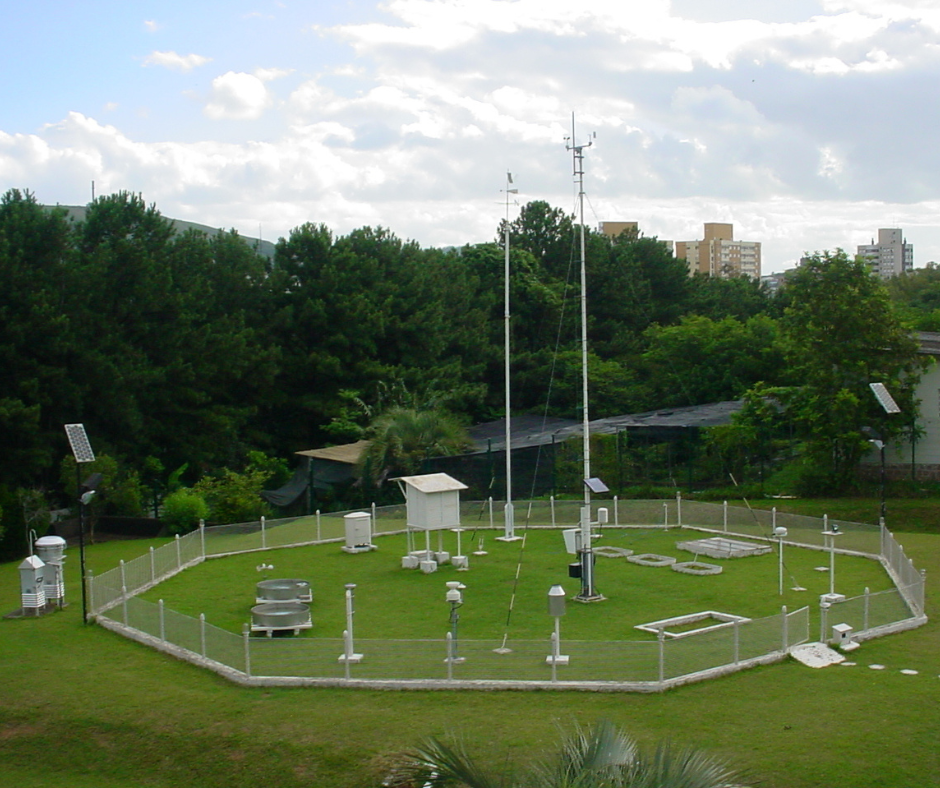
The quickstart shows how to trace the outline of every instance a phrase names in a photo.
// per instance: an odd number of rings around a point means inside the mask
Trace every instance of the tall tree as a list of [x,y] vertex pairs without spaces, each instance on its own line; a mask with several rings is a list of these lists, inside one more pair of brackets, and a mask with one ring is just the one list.
[[81,382],[68,373],[76,342],[74,323],[69,312],[70,293],[78,284],[71,272],[73,260],[69,225],[62,211],[43,209],[31,194],[12,189],[0,199],[0,443],[5,447],[0,458],[0,482],[14,486],[53,481],[56,452],[65,449],[62,425],[75,412],[81,397]]
[[811,477],[830,487],[841,488],[853,480],[859,460],[868,447],[862,427],[874,427],[886,440],[912,423],[909,416],[901,421],[887,416],[869,389],[870,382],[885,383],[905,414],[915,413],[914,388],[923,369],[916,341],[894,312],[885,287],[861,259],[851,259],[841,250],[812,255],[787,283],[789,305],[782,320],[786,355],[796,385],[780,392],[804,441]]
[[743,322],[730,317],[719,320],[697,315],[690,315],[682,318],[678,325],[668,326],[653,325],[644,335],[649,347],[643,355],[644,367],[658,407],[697,405],[741,398],[746,391],[760,382],[776,385],[786,382],[783,352],[776,321],[762,314]]
[[419,410],[411,408],[394,407],[377,417],[366,434],[371,442],[363,458],[362,465],[363,475],[375,484],[380,484],[393,473],[416,474],[425,458],[457,454],[470,446],[466,430],[456,418],[438,409]]

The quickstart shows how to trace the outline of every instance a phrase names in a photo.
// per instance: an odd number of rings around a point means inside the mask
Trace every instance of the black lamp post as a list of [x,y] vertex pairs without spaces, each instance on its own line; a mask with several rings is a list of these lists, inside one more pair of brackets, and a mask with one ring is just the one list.
[[83,424],[65,424],[65,429],[76,463],[76,481],[80,507],[79,526],[80,566],[82,598],[82,609],[83,623],[88,623],[85,561],[84,548],[84,537],[86,513],[86,507],[93,497],[102,477],[100,473],[92,474],[84,483],[80,482],[81,472],[80,468],[83,463],[95,462],[95,457],[87,437]]

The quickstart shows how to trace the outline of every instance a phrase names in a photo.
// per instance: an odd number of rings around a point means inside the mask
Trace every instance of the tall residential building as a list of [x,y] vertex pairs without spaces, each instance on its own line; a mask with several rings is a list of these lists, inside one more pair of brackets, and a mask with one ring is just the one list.
[[871,244],[857,246],[857,255],[866,259],[874,273],[885,279],[913,270],[914,265],[913,256],[913,245],[908,243],[903,236],[902,230],[895,228],[883,228],[878,230],[878,243],[873,238]]
[[[623,233],[627,233],[628,237],[637,238],[641,237],[637,221],[604,221],[599,223],[599,231],[609,238],[614,239],[618,237]],[[656,239],[667,248],[670,253],[674,253],[674,243],[668,240]]]
[[733,240],[733,225],[729,223],[704,223],[704,240],[676,242],[676,256],[685,259],[688,265],[690,274],[698,272],[718,277],[728,277],[744,275],[754,278],[759,278],[761,274],[761,242],[737,241]]

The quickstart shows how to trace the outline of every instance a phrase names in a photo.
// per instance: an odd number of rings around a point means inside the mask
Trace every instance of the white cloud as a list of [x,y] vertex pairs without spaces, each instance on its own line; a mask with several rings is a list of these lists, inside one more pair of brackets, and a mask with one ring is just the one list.
[[211,61],[211,58],[195,54],[180,55],[173,51],[154,51],[143,60],[143,66],[150,66],[155,65],[182,72],[188,72]]
[[214,120],[230,119],[241,120],[259,119],[271,102],[271,98],[262,80],[257,76],[242,72],[229,72],[213,79],[210,97],[204,109],[205,115]]
[[144,26],[147,31],[152,33],[157,32],[164,26],[154,20],[144,20]]

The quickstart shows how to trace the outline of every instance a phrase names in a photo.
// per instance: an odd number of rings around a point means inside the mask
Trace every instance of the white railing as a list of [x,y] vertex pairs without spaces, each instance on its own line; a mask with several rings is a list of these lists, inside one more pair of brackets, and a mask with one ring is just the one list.
[[809,640],[809,608],[742,622],[719,629],[669,639],[662,633],[653,641],[564,641],[567,664],[554,666],[546,659],[552,652],[552,641],[513,640],[507,653],[495,653],[501,641],[460,640],[458,660],[449,659],[448,639],[356,639],[356,649],[362,658],[352,663],[337,658],[344,652],[343,638],[252,638],[246,630],[241,636],[209,625],[203,617],[189,617],[137,597],[128,597],[125,604],[115,606],[109,616],[98,615],[98,621],[109,628],[244,683],[268,685],[287,684],[346,684],[424,688],[439,686],[453,687],[578,688],[584,689],[611,688],[655,691],[783,659],[791,647]]
[[[251,638],[214,627],[201,616],[197,620],[142,600],[136,595],[210,557],[343,540],[346,512],[317,514],[303,517],[201,528],[89,580],[90,612],[105,626],[240,680],[312,683],[337,680],[378,683],[446,681],[473,687],[485,682],[545,683],[545,656],[553,651],[549,642],[529,641],[513,643],[512,655],[493,655],[494,644],[483,641],[460,641],[461,655],[478,654],[478,658],[449,664],[446,678],[439,676],[446,653],[446,640],[356,640],[357,651],[372,650],[370,658],[354,665],[336,661],[344,649],[343,638]],[[849,623],[862,638],[924,623],[924,578],[888,530],[882,527],[688,501],[619,501],[595,502],[610,509],[613,527],[682,527],[770,540],[775,525],[787,526],[786,544],[869,556],[882,561],[897,588],[840,602],[821,615],[821,639],[826,640],[824,614],[830,624]],[[625,689],[658,689],[782,658],[790,647],[810,639],[810,609],[804,609],[675,639],[660,637],[659,641],[565,642],[572,664],[553,670],[549,685],[596,687],[612,682]],[[578,524],[581,502],[552,500],[516,504],[516,526],[560,528]],[[462,503],[462,520],[469,527],[502,529],[502,506],[491,501]],[[405,506],[371,508],[373,534],[380,535],[405,531]],[[838,547],[827,546],[823,532],[839,525]]]

